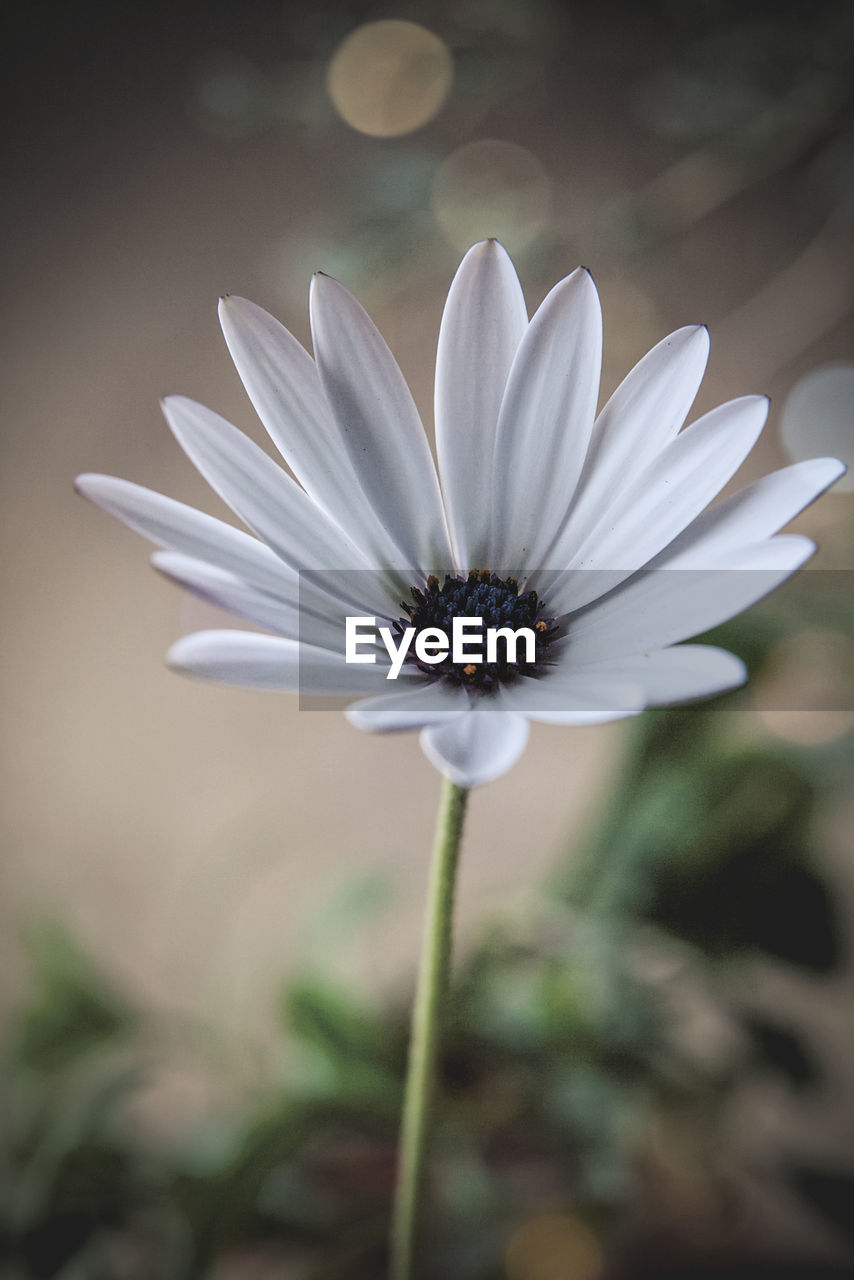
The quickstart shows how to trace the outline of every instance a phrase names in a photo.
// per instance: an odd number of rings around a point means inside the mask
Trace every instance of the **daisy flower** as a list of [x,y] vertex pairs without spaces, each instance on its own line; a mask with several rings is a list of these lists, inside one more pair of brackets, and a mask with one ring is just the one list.
[[[339,283],[321,273],[312,280],[310,307],[314,358],[274,318],[247,300],[226,296],[219,307],[225,339],[249,398],[292,475],[218,414],[181,396],[163,402],[167,422],[190,459],[251,533],[122,479],[84,474],[76,484],[87,497],[163,548],[154,557],[155,566],[181,585],[266,630],[207,630],[180,639],[167,655],[172,666],[198,676],[261,689],[350,696],[347,717],[361,729],[419,731],[427,757],[452,783],[465,788],[488,782],[510,768],[524,750],[531,720],[583,725],[633,715],[648,707],[714,695],[745,680],[742,661],[718,647],[681,643],[743,611],[797,569],[815,549],[810,540],[777,532],[845,470],[835,459],[821,458],[787,467],[710,506],[754,445],[767,417],[767,399],[750,395],[727,402],[682,429],[706,367],[709,335],[703,326],[683,327],[661,341],[629,373],[597,416],[602,342],[600,302],[589,272],[579,268],[555,286],[529,321],[519,280],[504,248],[490,240],[470,249],[453,280],[440,327],[435,380],[436,465],[409,389],[388,347],[362,307]],[[393,653],[378,639],[445,629],[464,616],[488,626],[531,629],[537,641],[514,661],[505,649],[492,661],[422,662],[411,645],[392,683]],[[345,658],[345,618],[373,620],[378,638],[359,663]]]

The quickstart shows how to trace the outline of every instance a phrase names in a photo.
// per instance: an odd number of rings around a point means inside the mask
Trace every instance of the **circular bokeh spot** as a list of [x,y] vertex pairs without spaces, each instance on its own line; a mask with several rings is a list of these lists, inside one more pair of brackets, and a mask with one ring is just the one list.
[[549,1213],[529,1220],[517,1229],[508,1243],[505,1260],[507,1280],[593,1280],[601,1273],[602,1251],[598,1241],[588,1226],[577,1216]]
[[548,174],[538,159],[524,147],[503,140],[490,139],[468,143],[448,156],[439,168],[434,179],[431,200],[433,213],[446,238],[456,249],[463,251],[476,241],[491,237],[501,240],[512,251],[524,250],[538,238],[548,222],[551,199],[551,186]]
[[762,670],[753,684],[752,699],[760,720],[765,728],[780,738],[803,745],[819,745],[837,740],[854,730],[854,641],[843,632],[829,628],[806,628],[780,640],[770,649]]
[[405,20],[389,19],[363,24],[344,38],[333,53],[327,72],[327,86],[330,98],[341,117],[354,129],[374,137],[394,137],[409,133],[421,127],[434,117],[446,99],[453,80],[453,60],[447,45],[437,36],[419,24]]
[[834,456],[846,463],[849,471],[834,485],[834,492],[854,491],[854,364],[838,363],[821,367],[804,376],[795,383],[783,406],[780,431],[784,447],[794,462],[818,456]]

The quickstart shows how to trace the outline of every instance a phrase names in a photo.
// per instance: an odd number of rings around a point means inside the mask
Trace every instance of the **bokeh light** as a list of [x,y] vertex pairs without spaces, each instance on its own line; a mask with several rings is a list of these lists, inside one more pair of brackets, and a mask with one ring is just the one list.
[[764,710],[759,713],[764,728],[780,739],[804,747],[819,746],[840,740],[854,729],[854,712],[839,710],[807,711]]
[[791,390],[783,407],[780,429],[784,447],[794,462],[821,455],[837,456],[848,465],[848,473],[836,483],[836,491],[854,491],[854,363],[828,364],[812,371],[798,381]]
[[829,628],[808,628],[782,639],[769,652],[765,668],[753,687],[753,697],[762,725],[777,737],[804,746],[816,746],[838,740],[854,729],[854,641],[842,632]]
[[601,1249],[595,1236],[582,1220],[574,1215],[544,1214],[525,1223],[514,1233],[507,1247],[505,1263],[508,1280],[592,1280],[600,1271],[602,1260]]
[[448,241],[459,250],[465,250],[475,241],[488,237],[498,238],[512,251],[524,250],[538,239],[548,223],[551,200],[551,183],[544,166],[528,149],[516,144],[494,138],[470,143],[454,151],[440,166],[434,179],[431,202],[434,215]]
[[350,33],[338,46],[329,63],[327,85],[331,100],[344,121],[358,131],[375,137],[396,137],[418,129],[434,117],[446,99],[453,80],[453,61],[447,45],[436,35],[417,23],[394,19],[366,23]]

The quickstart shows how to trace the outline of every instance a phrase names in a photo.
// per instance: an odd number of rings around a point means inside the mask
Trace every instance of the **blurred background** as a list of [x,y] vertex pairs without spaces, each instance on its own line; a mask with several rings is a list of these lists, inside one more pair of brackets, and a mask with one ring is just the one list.
[[[579,261],[593,270],[606,314],[603,400],[633,363],[671,328],[701,320],[711,326],[712,361],[694,413],[747,391],[772,395],[771,421],[737,485],[789,461],[831,452],[852,462],[854,383],[854,10],[846,0],[660,0],[644,4],[548,0],[290,4],[263,0],[113,7],[45,2],[6,12],[3,463],[4,605],[3,1107],[0,1226],[3,1280],[379,1276],[381,1270],[406,1028],[438,781],[411,735],[390,740],[357,733],[337,713],[299,713],[294,701],[189,683],[164,669],[170,641],[214,618],[151,572],[145,543],[72,495],[76,472],[108,471],[226,515],[173,442],[157,407],[162,394],[188,393],[263,440],[219,334],[214,305],[224,291],[252,297],[308,343],[307,288],[314,269],[334,274],[364,301],[398,358],[429,427],[436,336],[447,285],[471,242],[497,235],[516,261],[531,309]],[[746,691],[710,705],[582,731],[539,726],[514,772],[473,797],[460,883],[458,974],[445,1058],[423,1276],[560,1280],[629,1275],[854,1274],[854,985],[851,972],[854,670],[850,587],[854,540],[849,477],[794,525],[821,545],[809,571],[716,637],[747,659],[755,678]]]

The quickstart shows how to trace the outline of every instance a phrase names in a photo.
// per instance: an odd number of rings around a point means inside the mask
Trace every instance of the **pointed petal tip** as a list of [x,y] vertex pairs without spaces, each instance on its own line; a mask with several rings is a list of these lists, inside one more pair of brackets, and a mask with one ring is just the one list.
[[189,405],[193,403],[188,396],[178,393],[169,393],[160,398],[159,403],[161,410],[167,418],[169,412],[179,408],[183,405]]
[[841,460],[832,456],[820,456],[791,463],[784,471],[797,471],[802,477],[809,477],[809,481],[816,488],[816,498],[848,472],[848,466]]
[[313,304],[333,299],[350,300],[363,310],[362,305],[351,291],[335,277],[323,271],[319,270],[312,274],[309,291],[309,298],[310,314]]
[[473,256],[490,256],[494,255],[510,259],[510,255],[500,240],[494,237],[489,237],[474,244],[467,250],[463,260]]
[[182,671],[186,670],[185,663],[187,659],[188,647],[188,642],[195,638],[192,636],[185,636],[172,644],[167,651],[165,655],[165,663],[171,670]]
[[586,305],[596,308],[597,312],[601,313],[601,304],[597,287],[591,273],[586,267],[578,266],[554,285],[547,296],[547,300],[555,301],[560,298],[568,298],[574,295],[580,296]]
[[193,558],[178,552],[167,550],[157,550],[150,557],[150,564],[158,573],[172,581],[177,581],[177,576],[181,570],[193,562]]
[[699,376],[701,381],[709,358],[711,343],[709,327],[704,323],[699,322],[681,327],[663,340],[665,344],[676,348],[693,359],[698,361]]
[[222,637],[229,637],[235,633],[219,630],[196,631],[180,638],[171,645],[165,655],[166,664],[172,669],[189,674],[201,674],[198,669],[198,662],[208,660],[216,649]]
[[599,298],[598,289],[596,285],[593,270],[584,265],[580,265],[571,273],[569,278],[577,278],[579,284],[592,291],[598,302]]
[[771,399],[766,393],[749,393],[737,397],[718,406],[718,410],[712,410],[711,413],[722,411],[748,411],[756,414],[763,425],[770,411]]
[[783,534],[771,539],[770,546],[779,548],[781,554],[785,555],[786,550],[791,553],[792,571],[803,566],[818,550],[817,544],[810,538],[803,535],[791,534]]
[[[181,566],[180,561],[171,562],[167,559],[161,559],[155,555],[150,558],[151,566],[158,574],[162,578],[172,586],[176,586],[185,589],[187,585],[181,575]],[[168,665],[172,666],[167,652],[166,659]]]
[[241,318],[247,311],[251,305],[244,299],[235,295],[225,294],[219,300],[217,310],[219,323],[229,351]]
[[218,302],[218,314],[221,325],[231,322],[242,316],[250,316],[257,313],[264,315],[268,314],[258,304],[242,296],[230,293],[222,295]]
[[196,423],[191,422],[194,412],[200,410],[204,412],[203,408],[187,396],[176,394],[166,395],[161,399],[160,406],[171,432],[180,442],[182,434],[188,427],[198,424],[198,411],[195,415]]
[[240,342],[241,338],[245,341],[250,338],[259,325],[271,324],[278,325],[278,320],[258,304],[240,295],[228,294],[219,299],[218,310],[219,323],[227,344],[234,358],[233,349],[235,341]]
[[220,324],[223,329],[226,325],[242,312],[254,306],[246,299],[238,295],[227,293],[218,298],[217,311]]
[[313,309],[318,302],[336,292],[349,293],[335,278],[322,271],[315,271],[312,276],[309,289],[309,299],[310,315],[314,314]]
[[73,486],[75,492],[88,500],[99,503],[104,492],[117,484],[127,483],[114,477],[99,473],[81,473],[74,479]]
[[597,287],[591,270],[584,265],[580,265],[573,270],[565,279],[566,283],[572,282],[574,286],[585,291],[590,296],[591,300],[595,299],[596,303],[599,304],[599,296]]

